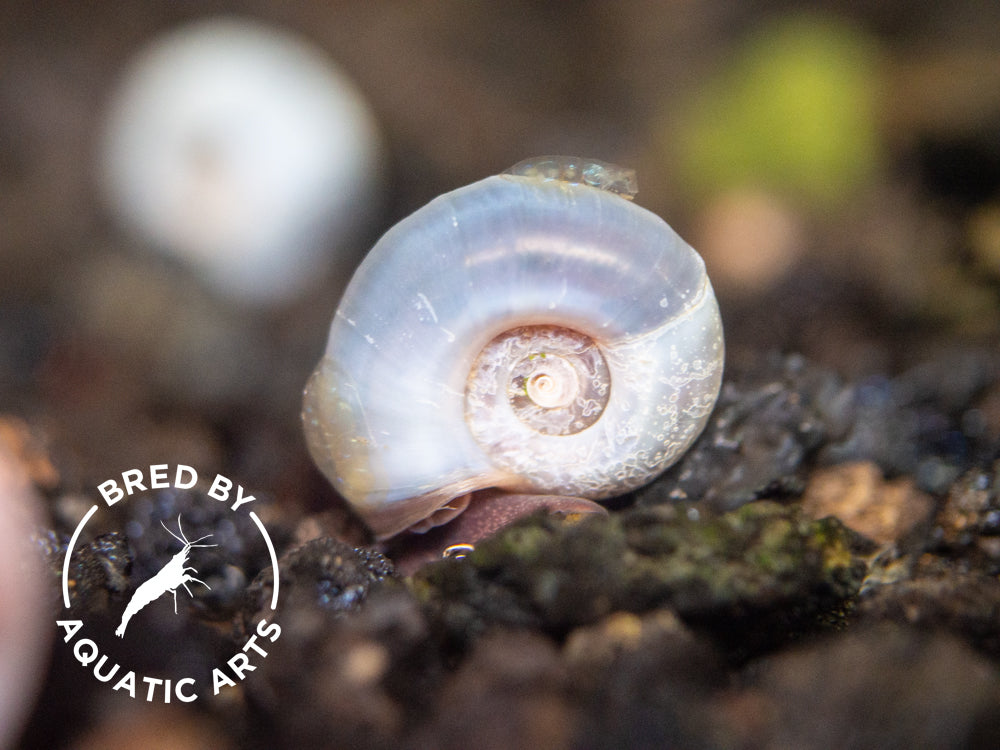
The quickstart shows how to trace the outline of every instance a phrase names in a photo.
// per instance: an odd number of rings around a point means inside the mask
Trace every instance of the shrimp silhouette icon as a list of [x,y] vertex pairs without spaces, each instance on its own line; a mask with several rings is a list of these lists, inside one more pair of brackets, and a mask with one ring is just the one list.
[[202,547],[216,547],[216,544],[197,544],[213,535],[209,534],[192,541],[188,541],[181,526],[181,516],[178,515],[178,534],[174,534],[161,520],[161,525],[170,535],[182,543],[183,548],[152,577],[141,584],[136,590],[126,607],[119,626],[114,632],[118,637],[123,638],[127,626],[132,617],[145,607],[168,591],[172,593],[174,598],[174,610],[177,615],[176,589],[181,585],[193,597],[191,590],[188,586],[187,582],[197,582],[210,589],[208,584],[191,574],[198,572],[194,567],[187,565],[190,549]]

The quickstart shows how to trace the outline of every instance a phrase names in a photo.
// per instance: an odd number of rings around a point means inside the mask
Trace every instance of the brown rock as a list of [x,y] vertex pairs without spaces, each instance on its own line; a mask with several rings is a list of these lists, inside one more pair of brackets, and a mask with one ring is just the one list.
[[468,659],[443,688],[434,718],[416,742],[416,747],[421,749],[448,750],[452,748],[478,748],[482,750],[504,750],[514,747],[564,749],[571,748],[572,730],[578,719],[566,698],[566,674],[557,650],[547,639],[526,632],[498,631],[483,638]]
[[917,489],[912,479],[906,477],[890,481],[885,480],[878,466],[870,462],[856,462],[838,465],[815,472],[811,478],[802,499],[803,511],[816,518],[834,516],[851,529],[882,544],[897,544],[916,528],[929,520],[933,509],[933,499]]
[[761,714],[778,718],[764,747],[806,749],[843,747],[972,748],[997,747],[1000,683],[994,664],[953,637],[904,627],[884,626],[821,640],[781,653],[754,665],[750,676],[753,699],[763,699]]
[[118,715],[105,714],[100,722],[76,740],[75,746],[81,750],[110,750],[142,747],[146,750],[188,750],[196,748],[215,748],[222,750],[233,746],[222,731],[208,718],[193,710],[154,705],[136,704],[133,709]]

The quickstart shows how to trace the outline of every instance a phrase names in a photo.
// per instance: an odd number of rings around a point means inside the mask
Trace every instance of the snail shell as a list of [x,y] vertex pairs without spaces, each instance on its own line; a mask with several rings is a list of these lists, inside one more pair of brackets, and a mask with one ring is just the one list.
[[[702,431],[719,392],[724,356],[720,315],[701,257],[660,218],[610,190],[567,177],[567,163],[603,164],[548,156],[441,196],[389,230],[368,254],[348,286],[332,321],[326,352],[305,388],[303,419],[310,450],[318,466],[382,539],[419,523],[445,521],[464,507],[468,493],[491,486],[515,492],[605,498],[645,484],[677,459]],[[614,167],[602,184],[617,185],[625,171]]]
[[331,265],[353,269],[358,259],[350,241],[362,228],[379,193],[378,167],[381,140],[373,113],[358,88],[324,51],[292,31],[250,19],[224,16],[193,21],[157,37],[130,62],[107,107],[99,151],[100,176],[108,205],[125,228],[155,249],[183,263],[223,296],[262,306],[292,301]]

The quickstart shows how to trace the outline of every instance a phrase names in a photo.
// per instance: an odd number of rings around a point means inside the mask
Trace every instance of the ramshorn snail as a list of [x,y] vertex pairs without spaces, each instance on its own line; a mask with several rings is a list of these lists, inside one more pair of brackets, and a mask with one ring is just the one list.
[[719,310],[701,258],[659,217],[627,200],[635,190],[633,172],[590,160],[545,156],[439,197],[389,230],[370,252],[350,282],[332,322],[326,352],[306,387],[303,416],[310,450],[319,467],[380,538],[449,520],[466,506],[469,494],[489,487],[522,494],[598,499],[620,494],[649,482],[677,459],[702,431],[720,390],[724,349]]

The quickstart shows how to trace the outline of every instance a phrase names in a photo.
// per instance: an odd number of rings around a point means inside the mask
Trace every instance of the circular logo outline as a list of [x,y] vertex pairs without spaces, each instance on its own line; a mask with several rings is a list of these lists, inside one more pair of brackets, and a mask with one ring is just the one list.
[[[131,615],[169,591],[174,593],[176,606],[176,588],[191,581],[203,582],[187,573],[196,569],[185,565],[188,552],[193,547],[212,546],[197,544],[208,536],[189,543],[181,527],[178,515],[179,537],[163,524],[166,531],[185,546],[156,575],[144,582],[132,593],[135,598],[143,586],[157,591],[150,601],[140,602]],[[238,681],[243,681],[247,673],[257,668],[250,663],[249,650],[264,658],[269,653],[256,643],[258,636],[274,643],[281,635],[280,625],[262,619],[243,647],[225,664]],[[104,665],[108,658],[91,638],[82,638],[73,645],[72,651],[78,662],[86,669],[95,662],[94,675],[100,682],[110,682],[120,667],[116,662],[109,671]],[[146,701],[152,701],[162,685],[164,703],[171,703],[171,681],[176,698],[184,703],[198,699],[198,693],[186,692],[195,682],[194,678],[172,679],[143,676],[141,681],[149,685]],[[100,503],[94,503],[81,519],[70,538],[63,563],[62,577],[63,611],[72,610],[69,581],[73,553],[88,522],[98,510]],[[146,491],[141,470],[131,469],[122,473],[124,490],[119,488],[115,480],[109,480],[97,487],[109,507],[136,490]],[[161,489],[171,486],[186,490],[198,481],[197,469],[184,464],[178,464],[176,486],[164,481],[167,464],[150,464],[150,489]],[[254,511],[248,509],[247,514],[257,527],[268,550],[273,572],[273,586],[270,605],[272,612],[277,612],[280,581],[276,550],[263,523]],[[235,484],[221,474],[217,474],[207,495],[228,503],[230,490]],[[212,672],[213,692],[217,696],[222,687],[235,687],[236,683],[223,668],[217,666]],[[59,620],[57,614],[56,625],[65,631],[64,643],[69,644],[83,627],[83,620]],[[136,699],[136,672],[130,669],[112,688],[116,691],[123,689],[131,698]],[[238,507],[255,499],[252,495],[244,495],[242,486],[236,484],[237,498],[231,509],[235,512]],[[123,638],[130,601],[116,635]],[[182,471],[186,471],[189,483],[181,485]],[[151,584],[154,578],[163,578],[158,584]]]

